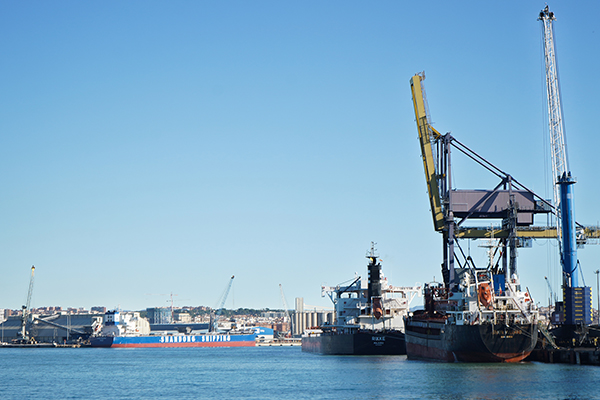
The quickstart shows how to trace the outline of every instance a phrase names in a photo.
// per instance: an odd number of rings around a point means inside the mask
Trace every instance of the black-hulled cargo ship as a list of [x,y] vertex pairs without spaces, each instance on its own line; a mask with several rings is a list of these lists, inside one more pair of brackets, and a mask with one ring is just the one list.
[[408,313],[410,301],[420,292],[420,288],[414,287],[395,287],[389,284],[386,279],[382,277],[381,266],[375,253],[373,242],[367,257],[369,261],[368,268],[368,280],[364,281],[359,277],[355,278],[349,285],[339,285],[335,287],[322,287],[322,295],[328,295],[334,304],[335,312],[335,323],[322,325],[315,329],[310,329],[305,332],[302,338],[302,351],[331,355],[401,355],[406,354],[404,331],[404,318]]
[[504,285],[495,285],[487,270],[479,270],[473,275],[463,269],[463,284],[451,291],[439,283],[427,285],[424,290],[425,309],[417,311],[408,316],[406,322],[406,342],[408,358],[453,362],[519,362],[526,358],[536,345],[538,333],[537,320],[537,311],[528,293],[521,291],[516,276]]
[[[423,83],[425,77],[424,73],[414,75],[410,82],[420,146],[434,227],[442,236],[442,272],[443,284],[435,283],[424,288],[425,309],[414,313],[406,319],[406,342],[408,358],[415,358],[444,361],[485,362],[517,362],[523,360],[533,349],[536,343],[538,331],[537,325],[538,311],[527,290],[521,290],[517,273],[517,247],[526,246],[528,235],[539,229],[534,224],[534,215],[553,212],[547,201],[524,187],[513,178],[458,141],[449,133],[442,135],[431,124]],[[465,155],[501,180],[492,190],[478,189],[458,189],[453,182],[452,153],[456,152]],[[469,252],[460,245],[462,239],[489,239],[489,262],[485,268],[478,267]],[[471,226],[470,222],[477,220],[497,220],[496,224],[487,221],[484,226]]]
[[367,329],[327,327],[326,328],[308,331],[302,339],[302,351],[331,355],[406,355],[405,334],[398,330],[389,330],[375,331]]

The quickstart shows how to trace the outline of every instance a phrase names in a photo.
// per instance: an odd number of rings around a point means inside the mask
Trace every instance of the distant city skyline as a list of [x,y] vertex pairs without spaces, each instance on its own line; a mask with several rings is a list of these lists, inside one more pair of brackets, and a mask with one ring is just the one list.
[[[402,287],[441,279],[442,238],[433,230],[408,80],[423,70],[433,125],[442,133],[450,131],[456,138],[545,198],[552,198],[544,86],[541,29],[537,16],[546,3],[534,1],[506,3],[432,1],[424,3],[343,1],[290,3],[274,2],[170,2],[144,1],[87,3],[65,2],[4,2],[0,4],[0,188],[0,266],[0,308],[19,309],[26,301],[31,265],[37,266],[31,306],[48,305],[137,309],[167,305],[173,292],[175,305],[216,306],[232,275],[236,276],[225,308],[283,309],[280,283],[289,307],[301,296],[308,307],[332,307],[328,298],[321,296],[321,285],[335,285],[366,274],[366,253],[374,240],[388,281]],[[600,138],[594,134],[598,108],[600,40],[595,16],[600,12],[600,2],[562,0],[548,4],[556,16],[555,31],[570,166],[575,178],[575,217],[583,225],[599,225],[597,160]],[[535,240],[531,249],[519,249],[518,272],[537,303],[547,304],[546,275],[555,293],[560,293],[561,272],[556,241]],[[456,187],[481,189],[495,187],[495,179],[456,155],[452,174]],[[578,252],[586,284],[591,287],[596,305],[594,271],[600,267],[600,246],[590,245]],[[486,264],[486,251],[475,240],[463,246],[480,266]]]

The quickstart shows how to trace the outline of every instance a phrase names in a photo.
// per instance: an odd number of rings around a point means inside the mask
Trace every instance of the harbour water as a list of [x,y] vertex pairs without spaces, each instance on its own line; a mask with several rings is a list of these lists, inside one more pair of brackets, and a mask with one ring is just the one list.
[[87,348],[73,349],[0,349],[0,399],[284,399],[449,399],[589,399],[600,398],[600,367],[558,364],[527,363],[513,364],[457,364],[431,363],[407,360],[405,356],[326,356],[304,353],[297,347],[258,347],[254,348],[194,348],[116,349]]

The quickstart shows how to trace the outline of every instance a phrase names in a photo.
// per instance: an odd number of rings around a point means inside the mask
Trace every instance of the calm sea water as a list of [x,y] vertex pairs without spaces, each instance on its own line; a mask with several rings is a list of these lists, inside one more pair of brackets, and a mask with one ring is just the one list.
[[299,348],[261,347],[220,349],[201,348],[189,349],[0,349],[0,399],[289,399],[415,399],[419,398],[450,399],[600,399],[600,367],[536,363],[508,364],[447,364],[410,361],[404,356],[375,356],[371,357],[325,356],[303,353]]

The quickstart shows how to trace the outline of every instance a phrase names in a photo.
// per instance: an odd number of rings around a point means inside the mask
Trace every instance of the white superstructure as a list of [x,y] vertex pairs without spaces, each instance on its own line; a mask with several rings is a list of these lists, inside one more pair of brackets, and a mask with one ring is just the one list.
[[385,277],[381,277],[382,307],[382,315],[377,319],[373,312],[371,303],[368,299],[368,280],[357,277],[350,285],[322,286],[322,296],[328,296],[334,304],[335,312],[335,325],[342,327],[356,327],[360,329],[379,330],[387,329],[404,330],[404,317],[408,314],[410,305],[414,298],[421,295],[421,286],[405,287],[392,286]]
[[145,318],[141,317],[139,312],[126,312],[115,310],[105,313],[103,324],[100,336],[133,336],[146,335],[150,334],[150,324]]

